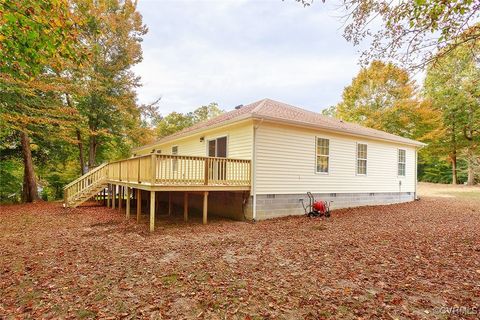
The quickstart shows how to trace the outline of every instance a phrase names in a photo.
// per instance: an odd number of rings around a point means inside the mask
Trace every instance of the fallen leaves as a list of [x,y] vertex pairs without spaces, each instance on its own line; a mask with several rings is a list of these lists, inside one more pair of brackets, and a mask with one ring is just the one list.
[[193,223],[183,224],[181,212],[167,221],[164,216],[157,222],[158,230],[153,234],[148,233],[146,224],[124,220],[124,214],[102,207],[90,206],[77,209],[62,209],[59,204],[45,203],[2,207],[0,214],[0,318],[178,318],[231,319],[285,318],[292,319],[361,318],[438,318],[437,308],[454,305],[472,307],[480,305],[480,202],[427,198],[422,201],[397,205],[337,210],[329,220],[292,217],[259,222],[255,224],[214,219],[207,227],[200,224],[201,217],[192,217]]

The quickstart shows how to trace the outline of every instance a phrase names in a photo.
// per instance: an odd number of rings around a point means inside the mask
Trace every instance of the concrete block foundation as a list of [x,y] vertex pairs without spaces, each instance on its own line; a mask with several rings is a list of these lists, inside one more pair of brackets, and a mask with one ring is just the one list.
[[[337,209],[351,207],[355,207],[371,205],[381,205],[406,202],[413,201],[415,196],[413,192],[396,192],[394,193],[328,193],[330,194],[321,193],[313,194],[316,200],[331,201],[331,209]],[[301,198],[308,206],[308,198],[306,194],[263,194],[257,195],[256,212],[256,220],[260,220],[295,215],[301,215],[305,213],[300,200]],[[253,219],[253,196],[250,196],[244,211],[246,219]]]

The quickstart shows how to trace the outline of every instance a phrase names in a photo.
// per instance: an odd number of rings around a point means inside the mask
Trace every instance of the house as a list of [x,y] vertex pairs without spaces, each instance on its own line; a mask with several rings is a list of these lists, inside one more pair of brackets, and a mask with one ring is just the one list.
[[[195,125],[150,144],[135,149],[132,158],[110,163],[104,173],[102,185],[119,186],[128,193],[127,202],[131,199],[132,189],[137,189],[135,196],[141,207],[142,189],[146,198],[150,192],[150,215],[154,222],[156,209],[155,202],[168,203],[169,212],[174,208],[183,208],[187,220],[189,208],[202,211],[205,224],[207,219],[207,213],[231,217],[237,219],[257,220],[305,213],[300,200],[306,198],[306,193],[311,192],[319,199],[333,201],[332,207],[336,208],[413,201],[416,196],[417,172],[417,150],[425,145],[420,142],[339,120],[269,99],[263,99]],[[79,198],[72,195],[76,192],[71,192],[70,197],[74,200]],[[123,195],[119,201],[120,207]]]

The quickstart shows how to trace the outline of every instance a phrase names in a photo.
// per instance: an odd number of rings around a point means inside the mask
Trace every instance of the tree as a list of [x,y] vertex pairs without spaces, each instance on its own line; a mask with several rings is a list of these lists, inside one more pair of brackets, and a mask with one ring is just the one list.
[[28,203],[38,199],[36,176],[32,157],[31,142],[32,138],[37,139],[43,136],[58,139],[68,139],[68,132],[75,121],[77,115],[75,110],[64,106],[58,91],[59,79],[52,73],[37,76],[32,80],[27,82],[20,80],[13,80],[9,78],[1,78],[0,85],[0,122],[2,126],[10,130],[10,135],[19,139],[9,145],[11,149],[20,149],[24,165],[23,188],[22,199]]
[[208,105],[200,107],[191,112],[184,114],[176,112],[173,112],[164,117],[159,119],[156,124],[157,130],[157,135],[159,138],[167,136],[191,126],[197,123],[208,120],[217,116],[224,112],[224,111],[219,108],[217,103],[211,103]]
[[192,119],[188,114],[184,114],[177,112],[172,112],[161,119],[156,125],[157,135],[159,138],[167,136],[182,130],[193,125]]
[[78,62],[84,58],[83,52],[76,52],[76,32],[81,20],[76,18],[71,14],[67,0],[50,0],[36,1],[32,0],[16,1],[0,1],[0,70],[2,74],[21,79],[29,79],[45,71],[45,66],[50,65],[52,60],[56,60],[60,57],[66,59],[73,59]]
[[208,105],[199,107],[192,112],[188,113],[188,115],[187,116],[191,118],[193,124],[211,119],[223,113],[224,111],[220,109],[217,103],[213,102]]
[[[458,0],[448,1],[426,0],[387,1],[375,0],[342,0],[339,9],[345,13],[343,17],[344,31],[344,37],[355,45],[359,44],[364,41],[369,41],[371,46],[362,53],[362,61],[366,64],[370,61],[377,59],[386,60],[395,60],[403,64],[413,67],[425,67],[429,62],[438,60],[442,56],[462,44],[468,44],[472,46],[479,46],[476,40],[480,39],[480,26],[477,21],[480,16],[480,3],[476,0]],[[306,6],[310,5],[314,0],[296,0]]]
[[38,196],[35,172],[32,159],[30,134],[36,129],[46,127],[58,127],[65,124],[65,120],[71,115],[70,110],[63,110],[56,93],[62,82],[51,73],[51,66],[62,59],[82,60],[82,56],[75,53],[76,43],[76,27],[79,22],[72,17],[68,4],[65,0],[53,0],[37,1],[28,0],[24,1],[1,1],[0,6],[0,92],[1,96],[0,109],[0,121],[2,125],[17,131],[22,151],[24,168],[23,200],[29,202],[37,200]]
[[428,68],[425,83],[425,94],[432,102],[435,108],[443,114],[443,125],[446,130],[446,139],[438,140],[439,144],[443,145],[448,149],[449,159],[452,165],[452,184],[457,183],[457,159],[461,150],[465,149],[468,163],[468,184],[474,184],[476,163],[479,156],[480,134],[480,68],[477,58],[479,50],[474,51],[468,46],[459,46],[442,57],[433,65]]
[[329,114],[349,122],[354,122],[368,127],[411,138],[429,140],[427,134],[435,128],[439,115],[434,111],[429,103],[423,102],[416,98],[416,88],[410,79],[407,71],[392,64],[379,61],[373,61],[368,68],[361,69],[358,75],[353,79],[352,84],[346,87],[342,95],[342,100],[337,106],[327,109],[324,113]]
[[[128,142],[130,134],[140,126],[140,109],[137,105],[135,89],[140,85],[139,80],[130,68],[141,61],[142,57],[141,43],[143,35],[147,33],[147,29],[142,23],[142,18],[136,8],[136,2],[115,0],[90,1],[86,0],[73,0],[75,15],[82,17],[86,20],[79,33],[79,39],[85,46],[90,60],[80,68],[72,68],[71,79],[82,87],[81,93],[75,94],[68,93],[71,98],[70,104],[78,109],[84,121],[77,127],[76,138],[79,151],[80,163],[84,162],[83,155],[83,147],[85,139],[88,146],[88,164],[90,168],[96,166],[97,162],[109,158],[109,152],[113,150],[119,151],[118,146]],[[129,150],[124,150],[125,155]]]

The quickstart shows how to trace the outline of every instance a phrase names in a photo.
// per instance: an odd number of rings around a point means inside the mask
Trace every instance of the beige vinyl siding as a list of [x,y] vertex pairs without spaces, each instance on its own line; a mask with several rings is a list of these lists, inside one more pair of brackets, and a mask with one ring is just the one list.
[[[342,193],[415,192],[415,148],[394,143],[378,141],[356,137],[264,122],[259,124],[256,134],[256,194],[282,194],[305,193],[309,191],[316,193]],[[316,137],[329,139],[329,173],[316,173]],[[367,175],[356,175],[356,161],[357,143],[364,143],[368,146],[367,169]],[[398,177],[398,148],[406,149],[406,177]],[[399,180],[403,184],[399,188]]]
[[[161,154],[171,154],[172,150],[172,146],[178,146],[178,155],[197,156],[207,156],[207,146],[208,140],[214,139],[220,137],[227,136],[227,158],[244,159],[252,159],[253,141],[253,128],[252,121],[246,122],[214,129],[199,133],[186,137],[170,141],[162,144],[156,145],[140,150],[136,151],[137,156],[151,153],[153,149],[161,151]],[[201,142],[200,140],[201,136],[205,139]]]

